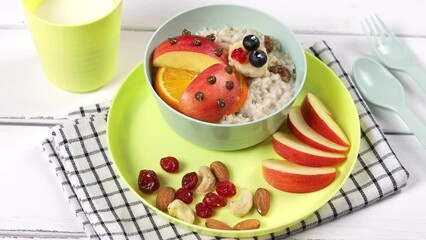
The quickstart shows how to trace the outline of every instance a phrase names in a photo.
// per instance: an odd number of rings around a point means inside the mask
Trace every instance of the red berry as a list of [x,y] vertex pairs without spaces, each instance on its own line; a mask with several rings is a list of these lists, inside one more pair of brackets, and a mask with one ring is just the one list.
[[193,200],[193,195],[191,191],[185,188],[180,188],[176,191],[175,196],[175,198],[179,199],[185,203],[187,204],[191,204]]
[[173,173],[178,171],[179,169],[179,162],[175,157],[167,156],[169,157],[165,157],[160,160],[160,164],[163,170],[167,171],[165,172]]
[[153,170],[141,170],[139,174],[138,181],[138,186],[140,191],[147,194],[151,193],[155,191],[159,188],[160,184],[158,178],[156,174]]
[[204,218],[208,218],[212,216],[213,212],[212,208],[208,206],[203,202],[199,202],[201,203],[197,203],[195,207],[197,216]]
[[228,181],[220,181],[216,186],[216,191],[218,194],[219,195],[225,197],[231,197],[236,195],[236,188],[234,184],[232,182]]
[[187,189],[190,190],[194,189],[196,186],[198,181],[198,177],[197,173],[193,172],[192,172],[185,174],[182,179],[182,187]]
[[210,192],[211,193],[207,193],[203,199],[203,202],[208,206],[213,208],[216,207],[223,207],[227,205],[227,200],[225,197],[217,195],[217,194]]
[[247,56],[246,56],[243,48],[236,48],[238,49],[234,49],[231,54],[231,58],[237,61],[242,64],[245,64],[243,63],[247,62]]

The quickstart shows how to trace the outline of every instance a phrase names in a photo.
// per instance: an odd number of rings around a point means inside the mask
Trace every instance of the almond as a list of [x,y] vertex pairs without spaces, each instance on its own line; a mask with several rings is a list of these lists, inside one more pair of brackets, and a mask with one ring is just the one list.
[[235,230],[247,230],[258,229],[260,226],[260,221],[256,219],[248,219],[237,223],[233,228]]
[[222,162],[218,161],[215,161],[211,163],[210,166],[211,171],[215,177],[217,181],[229,181],[229,172],[227,168]]
[[223,230],[232,230],[232,228],[228,225],[225,223],[224,223],[221,221],[213,219],[207,219],[205,223],[205,226],[209,228]]
[[258,213],[262,216],[266,215],[268,213],[270,206],[270,195],[269,191],[263,188],[258,188],[255,193],[254,200],[254,205]]
[[156,206],[159,210],[163,211],[167,210],[168,205],[175,199],[175,191],[173,188],[169,187],[163,187],[158,193],[156,199]]

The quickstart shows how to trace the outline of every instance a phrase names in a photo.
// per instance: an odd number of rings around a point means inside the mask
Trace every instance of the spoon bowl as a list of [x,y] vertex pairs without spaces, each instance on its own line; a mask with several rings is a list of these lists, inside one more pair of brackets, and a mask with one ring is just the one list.
[[355,80],[355,83],[363,96],[367,101],[375,105],[392,110],[398,113],[401,118],[407,125],[426,149],[426,124],[410,109],[406,103],[404,89],[397,79],[383,66],[372,58],[362,57],[355,61],[353,68],[353,72]]
[[405,93],[403,87],[395,77],[382,65],[371,58],[363,57],[357,60],[354,64],[353,71],[356,80],[356,84],[360,91],[367,100],[375,105],[396,111],[395,106],[405,105]]

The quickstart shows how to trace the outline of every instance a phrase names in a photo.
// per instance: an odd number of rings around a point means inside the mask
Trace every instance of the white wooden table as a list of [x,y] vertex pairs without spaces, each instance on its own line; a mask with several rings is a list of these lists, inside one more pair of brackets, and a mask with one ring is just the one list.
[[[128,0],[124,1],[121,45],[118,70],[114,78],[103,88],[95,92],[83,94],[68,93],[57,88],[48,82],[42,71],[20,2],[2,0],[0,10],[0,238],[86,238],[84,233],[47,162],[43,155],[40,142],[45,135],[49,133],[48,129],[38,117],[60,117],[70,109],[83,105],[110,100],[127,75],[142,59],[146,44],[156,27],[171,16],[185,9],[209,4],[208,0],[192,0],[182,1]],[[332,0],[324,1],[300,1],[296,0],[272,1],[239,0],[231,2],[251,6],[270,13],[283,21],[296,32],[298,38],[306,47],[319,40],[326,40],[333,49],[344,67],[351,73],[352,63],[360,56],[372,54],[360,25],[361,20],[374,13],[378,13],[382,18],[411,50],[426,70],[426,27],[425,2],[410,0],[392,2],[383,0],[359,2],[355,0],[345,1]],[[294,236],[297,239],[426,239],[426,151],[399,118],[394,113],[371,106],[372,111],[377,118],[397,156],[411,174],[408,186],[399,193],[374,205],[324,225]],[[402,74],[397,74],[406,88],[409,96],[409,103],[426,123],[426,96],[413,85],[411,79]],[[216,1],[222,3],[232,1]]]

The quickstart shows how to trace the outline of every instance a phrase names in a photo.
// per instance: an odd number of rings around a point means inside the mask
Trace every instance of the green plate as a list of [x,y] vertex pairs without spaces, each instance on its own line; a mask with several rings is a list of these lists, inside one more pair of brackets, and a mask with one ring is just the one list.
[[[281,158],[275,153],[270,139],[250,148],[231,152],[222,152],[205,149],[188,143],[173,132],[166,124],[157,108],[153,95],[149,91],[144,77],[142,64],[138,65],[128,77],[119,90],[111,106],[107,123],[107,133],[109,150],[118,173],[128,186],[143,202],[157,213],[170,221],[191,230],[205,235],[229,237],[242,237],[259,236],[283,230],[313,213],[333,197],[347,179],[355,163],[360,143],[360,129],[358,115],[353,101],[345,87],[337,76],[324,64],[313,56],[307,53],[308,71],[305,85],[295,104],[300,104],[307,91],[312,92],[325,102],[348,137],[351,143],[351,147],[346,161],[337,167],[338,171],[337,176],[333,183],[327,187],[317,192],[302,194],[287,193],[274,189],[264,180],[261,170],[261,161],[270,158]],[[231,181],[239,188],[246,187],[253,192],[261,186],[271,191],[271,205],[269,213],[262,217],[253,208],[244,219],[251,218],[260,219],[261,227],[255,230],[239,231],[224,231],[206,228],[204,224],[204,219],[198,218],[194,224],[188,224],[158,210],[155,206],[155,200],[156,194],[147,195],[140,192],[137,185],[138,174],[141,169],[152,169],[159,175],[161,186],[171,186],[176,189],[180,187],[180,183],[183,175],[192,171],[197,171],[200,166],[207,165],[216,160],[221,160],[229,169]],[[179,173],[171,174],[162,170],[159,164],[160,159],[166,156],[173,156],[180,160],[181,165]],[[243,219],[230,215],[228,207],[215,209],[213,218],[219,219],[231,226]],[[201,201],[203,197],[197,196],[191,206],[193,210],[196,203]],[[238,193],[234,198],[239,199]]]

